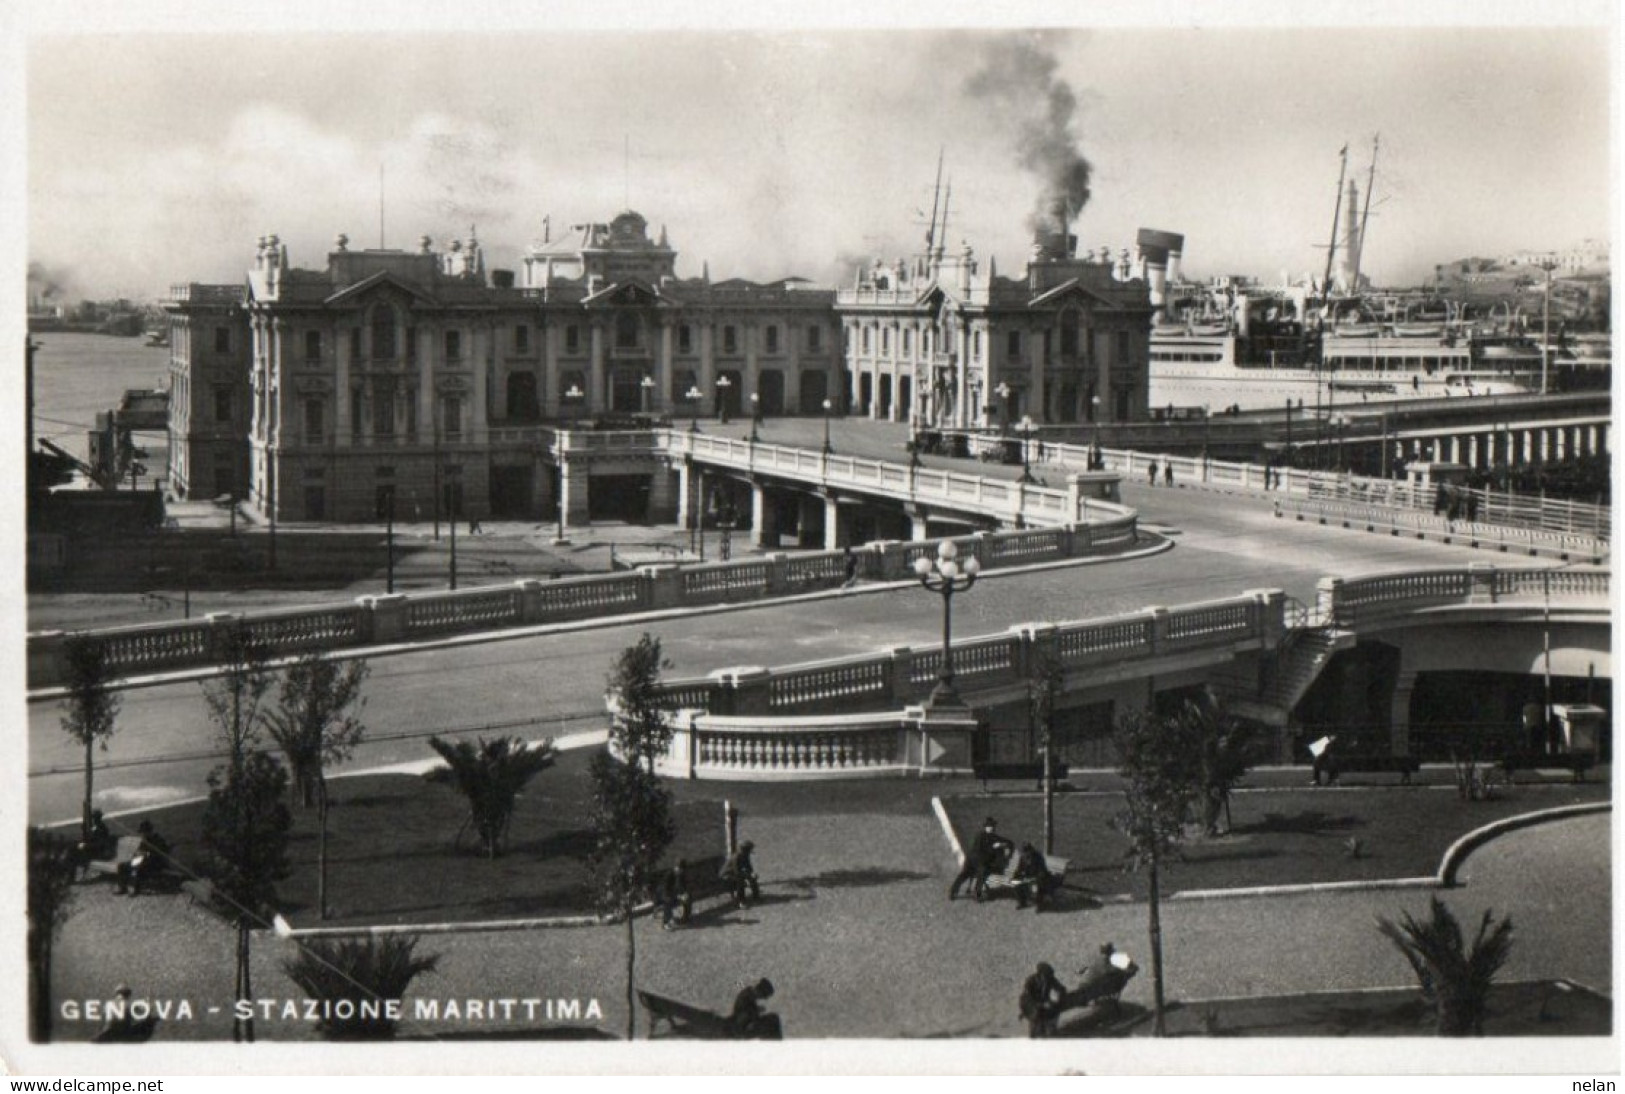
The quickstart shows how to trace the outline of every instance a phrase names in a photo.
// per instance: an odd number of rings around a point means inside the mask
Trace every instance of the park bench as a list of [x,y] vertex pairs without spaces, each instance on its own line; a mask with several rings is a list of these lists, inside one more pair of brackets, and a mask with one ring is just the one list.
[[1345,773],[1392,773],[1401,775],[1401,784],[1409,785],[1413,776],[1420,771],[1420,762],[1413,757],[1374,753],[1356,754],[1334,753],[1326,768],[1330,782]]
[[1557,768],[1570,770],[1576,782],[1584,781],[1586,772],[1597,762],[1595,752],[1585,752],[1529,753],[1505,755],[1498,764],[1506,774],[1509,781],[1517,770],[1537,770],[1543,768]]
[[650,1018],[652,1037],[658,1021],[666,1021],[672,1036],[705,1039],[750,1039],[723,1015],[687,1004],[640,989],[635,993]]
[[[1014,875],[1019,863],[1020,856],[1012,852],[1002,868],[989,874],[985,888],[990,893],[1007,890],[1014,893],[1024,890],[1038,904],[1035,879],[1016,880]],[[1067,859],[1055,856],[1045,856],[1045,862],[1048,872],[1057,879],[1056,884],[1057,889],[1063,883],[1069,863]]]
[[[997,763],[973,762],[973,775],[982,782],[984,792],[989,781],[1007,780],[1012,781],[1031,781],[1041,790],[1044,771],[1043,762]],[[1068,769],[1066,763],[1056,762],[1052,765],[1052,779],[1058,782],[1067,777]]]
[[84,863],[85,880],[91,880],[98,877],[117,877],[121,867],[127,866],[140,851],[142,840],[140,836],[124,836],[118,838],[113,857],[104,859],[90,859]]

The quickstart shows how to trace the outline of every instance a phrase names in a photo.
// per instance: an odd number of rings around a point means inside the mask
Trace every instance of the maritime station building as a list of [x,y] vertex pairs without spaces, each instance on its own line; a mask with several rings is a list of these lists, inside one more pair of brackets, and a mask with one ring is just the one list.
[[677,252],[636,212],[532,243],[517,271],[489,270],[474,234],[437,250],[425,236],[414,251],[353,249],[341,234],[320,269],[296,267],[277,235],[262,238],[243,286],[178,285],[170,295],[172,419],[170,483],[184,497],[234,496],[284,521],[426,520],[432,516],[550,520],[566,505],[571,524],[590,517],[672,520],[678,511],[679,473],[656,456],[560,466],[548,441],[555,431],[717,416],[854,414],[931,426],[1000,426],[1026,416],[1038,423],[1130,419],[1145,412],[1150,311],[1144,280],[1129,278],[1126,264],[1071,258],[1072,236],[1041,240],[1025,279],[998,278],[990,261],[984,274],[968,247],[953,259],[938,250],[896,267],[861,270],[854,287],[837,292],[794,278],[771,282],[676,276]]

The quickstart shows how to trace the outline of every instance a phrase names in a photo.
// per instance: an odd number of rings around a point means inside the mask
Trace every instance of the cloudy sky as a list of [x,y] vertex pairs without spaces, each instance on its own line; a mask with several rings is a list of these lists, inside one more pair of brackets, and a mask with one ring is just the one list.
[[1565,27],[1103,27],[1049,31],[838,28],[634,32],[518,27],[503,33],[278,31],[96,34],[70,23],[29,34],[26,46],[27,256],[72,295],[159,295],[174,280],[239,281],[260,234],[280,233],[296,265],[319,265],[337,232],[376,247],[382,167],[386,244],[408,248],[425,232],[441,243],[476,226],[495,266],[510,266],[544,227],[607,219],[628,205],[669,230],[682,274],[768,278],[793,274],[843,282],[860,256],[910,253],[923,239],[939,148],[952,184],[949,236],[1015,273],[1025,259],[1042,182],[1027,149],[1059,143],[1089,161],[1091,197],[1076,223],[1085,248],[1130,246],[1139,226],[1184,232],[1188,273],[1302,274],[1323,264],[1342,145],[1363,188],[1374,136],[1382,141],[1365,267],[1380,283],[1414,282],[1451,257],[1566,245],[1609,234],[1611,139],[1608,56],[1612,29],[1570,18]]

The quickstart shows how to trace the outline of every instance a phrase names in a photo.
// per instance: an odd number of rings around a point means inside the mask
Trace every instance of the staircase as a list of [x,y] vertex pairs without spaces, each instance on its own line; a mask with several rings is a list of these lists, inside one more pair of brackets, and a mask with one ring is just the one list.
[[1254,718],[1273,726],[1286,726],[1292,710],[1304,696],[1337,651],[1352,648],[1357,640],[1354,632],[1328,626],[1292,629],[1277,652],[1273,669],[1267,673],[1264,688],[1254,699],[1234,695],[1227,704],[1235,713]]

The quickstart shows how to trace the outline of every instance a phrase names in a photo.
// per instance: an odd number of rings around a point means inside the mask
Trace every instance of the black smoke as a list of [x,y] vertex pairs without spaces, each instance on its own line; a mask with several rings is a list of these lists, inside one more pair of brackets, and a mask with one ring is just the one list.
[[1018,163],[1037,177],[1041,187],[1037,202],[1029,217],[1028,228],[1054,232],[1077,217],[1090,199],[1091,165],[1081,152],[1074,124],[1078,98],[1070,85],[1056,74],[1059,66],[1054,50],[1055,35],[1039,31],[997,37],[983,45],[980,67],[965,81],[964,92],[970,97],[991,107],[1013,132]]

